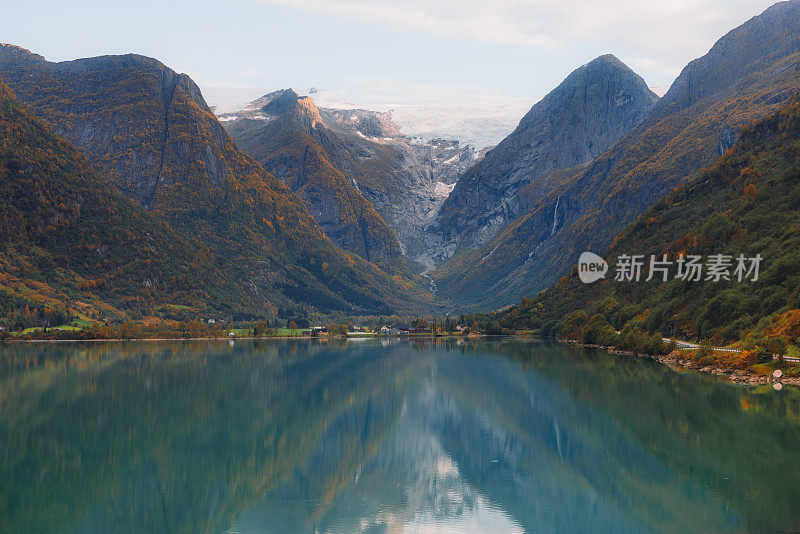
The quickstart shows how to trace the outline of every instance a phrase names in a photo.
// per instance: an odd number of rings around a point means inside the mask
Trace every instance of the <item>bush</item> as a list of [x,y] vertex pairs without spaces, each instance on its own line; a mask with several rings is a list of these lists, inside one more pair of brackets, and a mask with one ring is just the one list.
[[656,333],[646,338],[640,349],[642,353],[653,355],[660,354],[664,354],[666,346],[663,341],[662,335],[660,333]]
[[695,355],[695,359],[699,361],[707,358],[711,358],[713,352],[711,347],[711,343],[707,340],[703,340],[700,345],[700,347]]
[[581,337],[582,342],[591,344],[608,345],[614,344],[616,340],[616,332],[612,326],[602,314],[594,314],[586,324]]
[[766,349],[770,354],[770,360],[773,354],[777,354],[780,362],[783,362],[783,358],[786,353],[788,347],[788,343],[786,339],[782,337],[778,337],[774,338],[770,338],[765,341],[764,345]]
[[770,363],[773,359],[772,352],[762,345],[759,345],[754,348],[754,352],[756,359],[756,363]]
[[568,339],[581,340],[583,337],[583,330],[589,321],[589,317],[587,313],[581,310],[577,311],[574,311],[566,315],[561,324],[560,333],[561,337]]

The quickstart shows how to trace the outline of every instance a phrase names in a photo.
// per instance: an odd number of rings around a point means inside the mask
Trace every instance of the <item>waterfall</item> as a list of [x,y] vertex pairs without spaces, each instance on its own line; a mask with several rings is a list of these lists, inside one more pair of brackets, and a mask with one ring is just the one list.
[[561,197],[558,197],[557,200],[554,210],[553,217],[553,221],[551,229],[551,236],[554,235],[557,229],[558,223],[558,219],[557,215]]

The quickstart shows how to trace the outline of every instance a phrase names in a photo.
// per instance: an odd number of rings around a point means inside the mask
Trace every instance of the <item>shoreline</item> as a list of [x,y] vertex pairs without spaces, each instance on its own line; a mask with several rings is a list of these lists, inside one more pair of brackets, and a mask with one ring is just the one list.
[[[395,335],[342,336],[321,336],[317,337],[307,336],[271,336],[267,337],[245,336],[226,337],[152,338],[105,338],[83,339],[22,339],[8,338],[0,340],[0,344],[5,343],[59,343],[98,342],[154,342],[177,341],[225,341],[248,340],[258,341],[279,340],[328,340],[335,339],[339,340],[356,339],[434,339],[434,336],[423,334],[414,334],[408,335],[399,334]],[[437,335],[436,339],[444,338],[473,339],[492,337],[483,335],[475,336]]]
[[[776,384],[800,387],[800,376],[796,377],[783,376],[777,379],[770,375],[762,375],[749,370],[733,369],[712,365],[702,366],[689,358],[684,357],[680,349],[664,354],[651,355],[604,345],[588,344],[574,340],[554,338],[556,342],[570,344],[578,347],[605,349],[609,354],[628,356],[652,360],[675,370],[697,372],[717,376],[737,384],[754,386],[768,384]],[[335,339],[339,340],[356,339],[428,339],[462,337],[442,335],[437,337],[417,335],[374,335],[359,337],[333,337],[285,336],[258,337],[252,336],[220,337],[164,338],[139,338],[67,339],[5,339],[0,344],[5,343],[77,343],[84,342],[95,343],[156,342],[213,341],[234,341],[239,340],[250,341],[291,340],[317,341]],[[470,336],[470,339],[493,337],[528,338],[537,336],[512,334],[492,336]]]
[[667,354],[652,355],[621,349],[616,347],[581,343],[577,341],[564,339],[558,339],[559,342],[568,343],[579,347],[604,349],[611,354],[618,355],[633,356],[638,358],[649,359],[676,370],[696,372],[718,376],[736,384],[753,386],[769,384],[776,384],[800,387],[800,377],[793,377],[783,376],[777,379],[770,375],[762,375],[749,370],[731,369],[712,365],[701,366],[691,359],[684,357],[679,348]]

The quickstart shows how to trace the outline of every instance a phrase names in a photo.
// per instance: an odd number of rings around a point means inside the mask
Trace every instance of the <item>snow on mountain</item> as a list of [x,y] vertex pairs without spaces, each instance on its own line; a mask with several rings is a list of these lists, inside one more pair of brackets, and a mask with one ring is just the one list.
[[470,145],[479,150],[486,147],[495,145],[511,133],[525,114],[537,100],[531,99],[507,99],[499,101],[490,100],[449,104],[435,104],[386,106],[392,113],[392,118],[400,127],[404,134],[418,139],[423,142],[436,138],[453,139],[465,145]]
[[306,90],[302,89],[294,89],[298,96],[310,96],[318,108],[337,109],[357,109],[364,106],[358,106],[349,102],[344,98],[326,89],[313,87]]
[[[320,109],[341,110],[352,110],[363,109],[391,114],[391,119],[400,126],[402,134],[424,143],[434,139],[446,139],[457,140],[462,145],[469,145],[478,150],[495,145],[513,131],[521,118],[537,100],[533,99],[502,97],[467,100],[449,99],[444,95],[438,100],[425,101],[414,105],[383,103],[353,103],[329,90],[314,87],[306,89],[293,89],[300,96],[309,96]],[[274,90],[270,89],[203,87],[203,95],[218,116],[239,111],[258,98]]]
[[229,114],[241,110],[250,102],[269,92],[269,90],[262,88],[239,88],[208,86],[202,86],[201,90],[204,98],[216,115]]

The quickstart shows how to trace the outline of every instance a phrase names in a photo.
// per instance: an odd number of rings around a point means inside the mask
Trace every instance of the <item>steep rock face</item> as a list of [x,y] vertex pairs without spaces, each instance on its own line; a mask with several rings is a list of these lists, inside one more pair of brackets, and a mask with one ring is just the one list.
[[[620,234],[605,255],[611,265],[622,254],[649,256],[666,254],[673,261],[682,253],[708,258],[716,253],[732,256],[731,280],[700,280],[689,283],[677,278],[665,281],[657,274],[651,282],[630,284],[609,279],[588,285],[581,283],[574,272],[533,300],[512,308],[501,317],[515,326],[539,329],[545,334],[558,335],[565,315],[578,310],[593,311],[601,302],[612,303],[603,312],[619,331],[631,317],[645,317],[643,325],[649,331],[683,339],[715,339],[723,343],[739,341],[744,333],[751,332],[769,316],[797,306],[795,296],[800,283],[800,269],[796,257],[800,244],[800,214],[796,208],[800,199],[800,98],[800,93],[776,114],[745,129],[734,147],[697,178],[675,189],[646,211]],[[754,283],[752,273],[739,279],[735,272],[740,254],[747,258],[761,255],[758,278]],[[782,321],[770,320],[765,324],[779,326]],[[798,318],[797,309],[786,313]]]
[[530,109],[513,132],[462,177],[442,207],[437,220],[439,231],[449,245],[446,255],[460,248],[483,245],[530,206],[527,200],[516,197],[520,188],[527,187],[529,196],[539,197],[550,191],[556,184],[543,179],[550,172],[590,161],[604,152],[646,117],[657,99],[640,77],[611,54],[598,58],[574,71],[555,89]]
[[461,173],[480,157],[470,146],[461,146],[455,141],[436,140],[423,144],[414,142],[404,137],[368,137],[359,130],[342,132],[324,139],[320,143],[325,149],[334,164],[357,183],[359,190],[371,203],[396,233],[406,255],[411,259],[425,266],[426,270],[433,268],[433,259],[441,248],[440,238],[429,231],[441,207]]
[[310,212],[332,240],[345,249],[379,265],[391,274],[405,274],[407,269],[400,246],[394,233],[376,211],[372,204],[361,195],[355,182],[349,179],[331,164],[325,152],[315,140],[326,137],[329,133],[313,101],[307,97],[299,97],[290,89],[269,94],[252,104],[251,109],[237,113],[237,118],[225,122],[226,128],[242,150],[249,154],[266,169],[284,182],[303,199]]
[[531,209],[481,249],[453,260],[434,275],[441,292],[477,308],[501,307],[546,288],[568,272],[583,250],[603,252],[626,226],[672,188],[698,175],[732,146],[741,128],[775,112],[800,88],[800,1],[777,4],[720,39],[705,56],[689,64],[645,121],[623,138],[611,149],[572,176],[562,178],[560,185],[536,201]]
[[[108,319],[119,319],[155,313],[156,308],[178,302],[213,315],[232,288],[207,247],[198,241],[186,238],[121,194],[91,167],[79,149],[55,134],[49,126],[24,107],[4,84],[0,83],[0,300],[10,301],[11,307],[58,307],[74,316]],[[6,306],[4,319],[9,319],[13,312]]]
[[386,312],[395,309],[409,309],[415,299],[406,288],[368,262],[346,255],[326,238],[301,201],[286,185],[265,171],[258,163],[239,151],[204,102],[194,83],[184,75],[179,75],[152,59],[134,55],[112,56],[54,63],[16,47],[0,46],[0,80],[6,82],[30,108],[84,150],[91,162],[116,182],[122,192],[142,202],[144,206],[176,227],[210,245],[248,289],[249,298],[254,304],[249,313],[289,316],[303,309]]
[[[113,180],[126,195],[139,201],[149,209],[154,209],[159,201],[158,189],[163,185],[170,186],[170,170],[188,165],[190,146],[178,135],[185,126],[189,135],[204,135],[200,149],[191,154],[191,163],[202,167],[210,183],[220,185],[225,179],[229,169],[218,147],[225,147],[227,139],[221,128],[208,128],[194,116],[186,123],[175,112],[179,106],[190,103],[200,110],[207,108],[200,91],[188,76],[176,73],[156,60],[136,55],[108,56],[53,64],[39,56],[18,48],[4,45],[0,50],[0,77],[8,83],[19,97],[52,124],[57,131],[85,150],[93,165]],[[143,96],[143,100],[137,103],[130,101],[131,93]]]
[[[408,258],[430,266],[432,251],[438,249],[438,243],[428,240],[427,230],[459,175],[480,157],[470,146],[460,146],[458,142],[438,139],[424,144],[415,142],[401,135],[398,126],[392,122],[390,114],[360,109],[310,109],[314,105],[310,98],[293,96],[286,91],[279,91],[255,100],[240,111],[223,115],[219,118],[240,147],[265,165],[288,183],[306,183],[306,179],[296,180],[306,153],[319,163],[321,157],[347,180],[336,179],[338,195],[347,190],[346,197],[372,206],[380,218],[396,235],[402,251]],[[325,231],[349,250],[365,250],[360,240],[350,241],[342,219],[330,216]],[[394,246],[378,248],[377,262],[397,264]],[[299,103],[290,114],[284,103],[270,103],[274,100],[285,102],[287,95]],[[319,219],[325,213],[333,214],[329,203],[311,211]],[[319,147],[307,153],[297,147]],[[333,177],[328,175],[329,187]],[[357,210],[366,214],[369,210]]]

